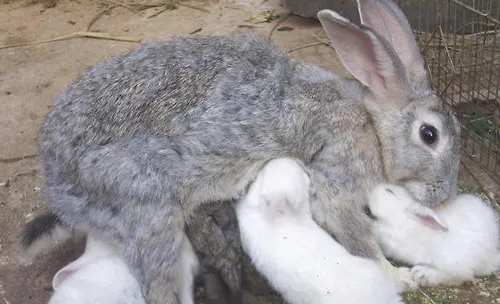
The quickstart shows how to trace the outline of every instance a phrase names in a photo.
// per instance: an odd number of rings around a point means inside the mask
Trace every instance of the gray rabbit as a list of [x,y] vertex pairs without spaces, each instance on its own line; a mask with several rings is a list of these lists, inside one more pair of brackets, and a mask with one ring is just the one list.
[[39,150],[46,177],[46,192],[53,213],[68,226],[95,234],[118,248],[140,285],[148,303],[178,303],[179,281],[179,255],[186,225],[192,221],[198,207],[211,202],[239,199],[265,163],[277,157],[292,157],[304,161],[311,179],[311,209],[314,220],[353,254],[378,260],[402,289],[407,272],[392,267],[384,257],[370,230],[370,219],[364,212],[369,191],[376,183],[384,181],[405,186],[420,203],[431,206],[455,194],[459,159],[459,124],[452,113],[430,88],[422,58],[405,16],[392,0],[358,0],[362,26],[357,26],[332,11],[322,10],[318,17],[344,65],[362,85],[356,85],[331,72],[312,65],[293,61],[281,50],[258,35],[176,37],[166,41],[149,43],[87,71],[59,96],[41,129],[39,140]]

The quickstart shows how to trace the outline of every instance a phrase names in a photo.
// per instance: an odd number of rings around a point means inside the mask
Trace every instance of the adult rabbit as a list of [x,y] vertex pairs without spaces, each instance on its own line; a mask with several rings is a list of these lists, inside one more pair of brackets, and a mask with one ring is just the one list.
[[180,246],[184,237],[184,226],[191,220],[196,208],[209,202],[238,199],[266,161],[279,157],[294,157],[304,162],[308,169],[313,189],[311,208],[314,220],[353,254],[378,260],[402,289],[407,273],[391,266],[382,253],[370,230],[370,218],[363,213],[369,190],[377,183],[383,181],[403,185],[423,204],[434,205],[455,194],[459,157],[459,125],[452,113],[429,87],[423,61],[405,16],[392,1],[360,0],[358,4],[365,25],[357,26],[332,11],[321,11],[318,16],[341,61],[363,86],[362,90],[333,73],[312,65],[293,61],[281,50],[258,35],[176,37],[166,41],[149,43],[87,71],[59,96],[41,129],[39,140],[39,151],[46,177],[46,192],[52,210],[66,225],[95,234],[116,245],[138,281],[149,303],[177,303],[176,296],[182,283],[178,275]]

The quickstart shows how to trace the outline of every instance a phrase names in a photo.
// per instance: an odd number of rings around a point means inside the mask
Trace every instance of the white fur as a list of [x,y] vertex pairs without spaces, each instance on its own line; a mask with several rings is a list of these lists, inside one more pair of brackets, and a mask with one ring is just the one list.
[[53,279],[52,285],[55,291],[48,304],[67,304],[71,303],[80,304],[100,303],[105,304],[117,304],[121,303],[134,304],[145,304],[138,283],[129,270],[122,258],[114,252],[113,248],[89,235],[88,234],[85,252],[76,260],[67,265],[57,272]]
[[[469,194],[461,195],[451,201],[444,203],[434,210],[415,202],[407,191],[402,187],[384,184],[380,184],[374,188],[370,201],[370,208],[372,213],[377,219],[374,228],[375,234],[386,256],[393,259],[416,266],[411,269],[413,278],[421,285],[432,285],[445,284],[450,285],[459,284],[479,276],[489,275],[500,269],[499,232],[498,216],[488,205],[477,197]],[[427,214],[446,227],[448,231],[436,229],[424,224],[415,214]]]
[[[88,234],[85,252],[76,260],[67,265],[57,272],[53,279],[52,284],[55,292],[47,304],[145,304],[138,282],[129,270],[122,257],[115,252],[114,248]],[[179,271],[179,297],[182,304],[194,304],[193,290],[194,277],[198,270],[198,261],[189,241],[186,237],[183,244],[181,267]]]
[[357,304],[379,304],[403,303],[393,282],[375,261],[352,256],[328,234],[313,221],[309,208],[309,177],[296,161],[286,158],[271,160],[260,172],[245,198],[240,201],[236,208],[243,248],[251,258],[258,271],[262,273],[287,302],[295,304],[313,303],[318,304],[328,303]]

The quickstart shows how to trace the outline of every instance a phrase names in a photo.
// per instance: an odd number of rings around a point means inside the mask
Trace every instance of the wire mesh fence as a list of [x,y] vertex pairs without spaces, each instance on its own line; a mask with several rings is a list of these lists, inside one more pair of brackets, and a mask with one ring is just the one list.
[[444,101],[454,108],[462,125],[462,150],[490,175],[500,185],[500,0],[400,0],[399,3],[407,15],[424,54],[433,86]]

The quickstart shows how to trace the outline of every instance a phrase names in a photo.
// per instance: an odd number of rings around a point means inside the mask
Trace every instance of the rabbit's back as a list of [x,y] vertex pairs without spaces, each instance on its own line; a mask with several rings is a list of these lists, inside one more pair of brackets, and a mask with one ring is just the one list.
[[[246,43],[242,44],[237,37],[233,39],[218,37],[200,37],[189,39],[178,37],[167,41],[151,43],[95,67],[86,72],[69,87],[67,91],[60,95],[41,131],[40,142],[42,154],[48,154],[54,144],[78,152],[92,146],[140,133],[176,136],[183,133],[208,110],[227,100],[241,87],[247,85],[246,91],[258,85],[248,86],[253,82],[266,78],[261,84],[260,88],[273,87],[275,94],[269,96],[277,99],[282,89],[283,74],[280,69],[290,68],[287,59],[276,50],[256,37],[243,39]],[[257,73],[268,71],[269,77],[259,75],[260,79],[255,79]],[[263,53],[257,61],[255,57],[258,52]],[[239,103],[238,99],[230,99],[235,104]],[[246,92],[250,97],[253,92]]]
[[[257,159],[291,155],[306,160],[331,138],[332,133],[339,134],[335,141],[355,144],[357,136],[366,138],[368,115],[358,99],[360,91],[353,82],[348,82],[335,75],[315,66],[295,63],[277,47],[255,33],[231,37],[203,36],[186,38],[178,37],[165,41],[148,44],[93,68],[86,72],[59,97],[42,128],[39,141],[41,156],[45,164],[48,182],[59,175],[59,183],[78,180],[77,160],[87,151],[117,141],[126,142],[129,138],[141,136],[147,138],[156,136],[180,139],[179,150],[199,151],[230,160],[252,157]],[[345,135],[341,130],[349,130]]]
[[[449,256],[442,256],[443,264],[449,263],[451,268],[455,266],[451,257],[455,257],[464,269],[466,266],[477,275],[489,274],[494,271],[498,270],[500,266],[500,235],[498,217],[495,211],[479,198],[473,195],[465,194],[457,197],[454,201],[447,205],[442,207],[439,213],[444,221],[449,223],[450,227],[449,248],[450,252]],[[459,251],[463,251],[463,256],[457,255]]]
[[446,205],[440,206],[439,213],[444,221],[449,222],[458,231],[462,233],[475,233],[478,235],[474,239],[480,239],[484,240],[488,239],[493,244],[498,237],[499,233],[498,228],[498,216],[495,211],[477,196],[469,194],[463,194],[458,196],[455,200]]

